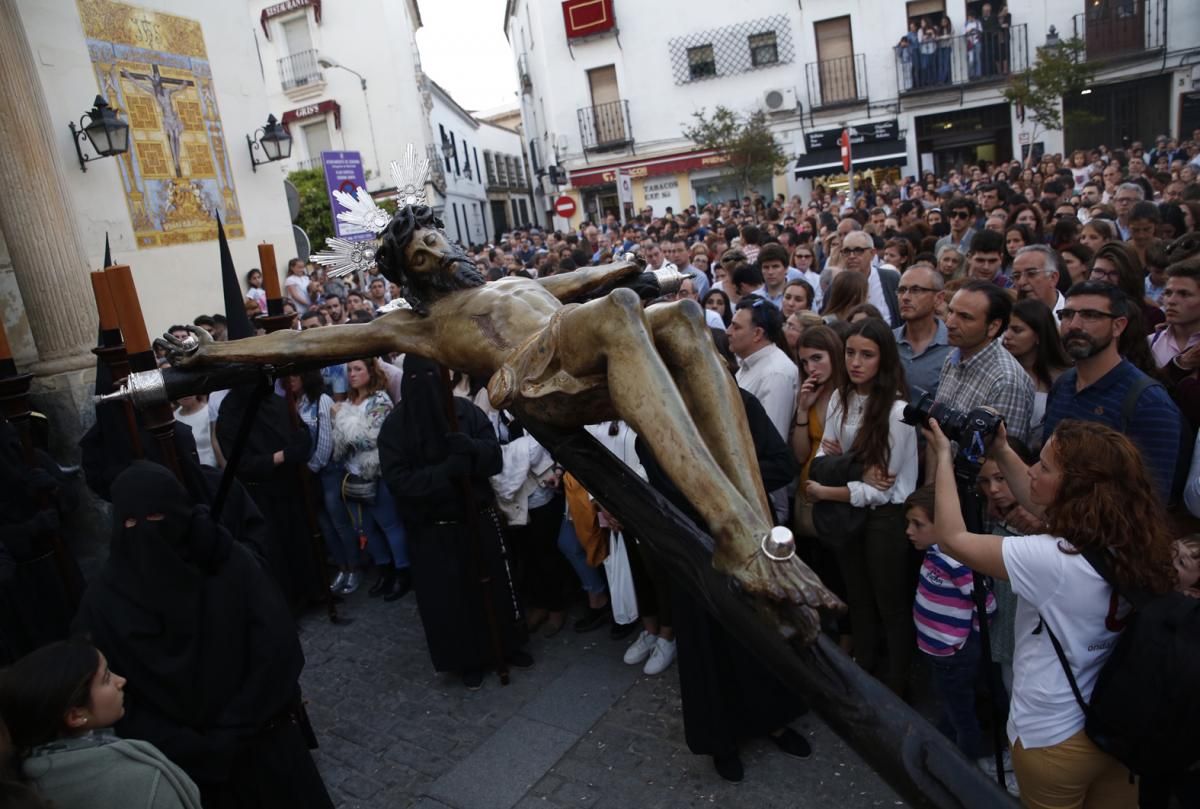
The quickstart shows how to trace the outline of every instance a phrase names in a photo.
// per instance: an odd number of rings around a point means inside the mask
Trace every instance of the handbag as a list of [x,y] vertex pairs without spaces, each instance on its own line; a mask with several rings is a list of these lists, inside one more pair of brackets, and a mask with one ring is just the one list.
[[603,562],[608,582],[613,619],[616,624],[630,624],[639,618],[637,599],[625,544],[626,540],[620,532],[612,532],[610,538],[610,550]]
[[[843,502],[820,501],[812,504],[812,521],[818,540],[828,548],[835,550],[851,538],[859,535],[866,525],[867,509],[857,508]],[[816,457],[810,466],[809,479],[823,485],[842,486],[853,480],[861,480],[864,468],[851,452],[840,455]]]
[[359,503],[366,505],[373,505],[377,495],[378,481],[366,479],[352,473],[347,473],[342,480],[341,492],[344,501]]

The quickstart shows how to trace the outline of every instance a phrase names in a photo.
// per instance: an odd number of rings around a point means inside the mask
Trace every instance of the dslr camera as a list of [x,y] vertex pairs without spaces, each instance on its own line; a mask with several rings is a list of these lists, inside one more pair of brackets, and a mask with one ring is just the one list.
[[990,409],[978,407],[965,413],[934,401],[934,395],[927,391],[921,391],[917,401],[906,405],[903,412],[904,423],[920,427],[925,426],[931,418],[936,421],[944,434],[959,445],[959,453],[967,460],[973,463],[981,463],[987,449],[1002,422],[1002,417]]

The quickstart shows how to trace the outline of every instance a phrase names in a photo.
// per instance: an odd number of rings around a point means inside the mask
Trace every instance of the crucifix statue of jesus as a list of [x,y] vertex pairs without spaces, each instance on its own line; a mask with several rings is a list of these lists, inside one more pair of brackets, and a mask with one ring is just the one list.
[[[775,603],[780,625],[810,642],[819,631],[818,609],[841,610],[842,604],[795,554],[775,554],[771,519],[737,385],[716,350],[700,306],[690,299],[643,308],[639,294],[628,286],[649,279],[635,262],[621,262],[534,280],[516,277],[486,283],[466,253],[449,243],[430,207],[406,204],[386,224],[375,260],[385,277],[402,287],[412,309],[392,311],[367,324],[299,332],[288,330],[231,342],[214,342],[202,330],[193,330],[196,341],[165,336],[158,341],[179,368],[206,368],[228,363],[288,365],[401,352],[414,353],[489,382],[491,403],[559,427],[573,428],[606,420],[623,419],[649,444],[658,462],[704,519],[715,542],[713,566],[734,578],[770,610]],[[569,302],[612,289],[584,303]]]

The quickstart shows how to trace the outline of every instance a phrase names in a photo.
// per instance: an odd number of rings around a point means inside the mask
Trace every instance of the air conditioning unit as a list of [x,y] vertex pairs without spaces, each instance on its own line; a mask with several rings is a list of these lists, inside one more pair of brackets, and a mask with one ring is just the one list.
[[795,90],[791,88],[767,89],[763,94],[763,109],[769,113],[779,113],[796,111],[798,104]]

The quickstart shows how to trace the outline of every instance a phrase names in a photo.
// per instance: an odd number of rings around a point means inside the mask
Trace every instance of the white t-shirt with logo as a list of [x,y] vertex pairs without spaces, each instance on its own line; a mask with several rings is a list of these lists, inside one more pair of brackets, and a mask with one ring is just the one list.
[[1071,547],[1066,540],[1044,535],[1005,537],[1002,548],[1004,562],[1013,590],[1018,597],[1016,612],[1013,688],[1007,731],[1011,745],[1019,738],[1026,749],[1050,747],[1065,740],[1083,728],[1085,720],[1045,628],[1037,632],[1041,614],[1063,647],[1085,702],[1090,700],[1099,672],[1116,644],[1128,606],[1081,555],[1062,551]]

